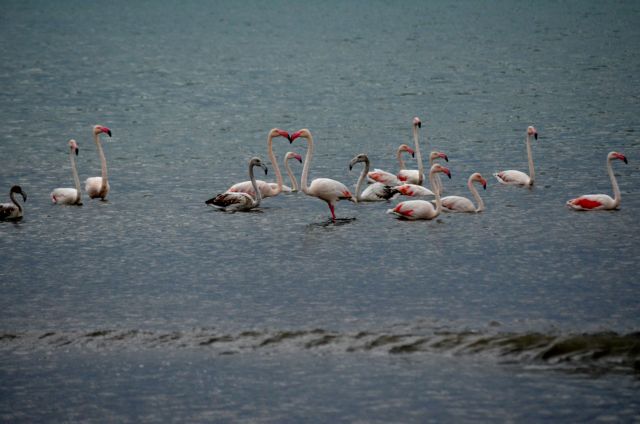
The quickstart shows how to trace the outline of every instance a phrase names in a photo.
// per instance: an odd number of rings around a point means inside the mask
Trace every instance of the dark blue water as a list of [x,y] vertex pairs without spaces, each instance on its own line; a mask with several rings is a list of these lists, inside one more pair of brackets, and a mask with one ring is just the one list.
[[[8,421],[316,421],[543,421],[638,420],[639,303],[638,254],[640,79],[640,8],[635,2],[543,2],[535,4],[457,2],[347,3],[249,2],[124,3],[44,2],[4,2],[0,7],[0,186],[3,201],[13,183],[29,194],[22,222],[0,224],[0,419]],[[347,170],[351,157],[367,152],[374,167],[395,170],[395,148],[410,142],[412,116],[422,118],[422,151],[446,151],[453,178],[444,182],[446,194],[467,195],[466,178],[479,171],[489,180],[482,215],[448,214],[430,222],[401,222],[384,213],[394,203],[338,204],[335,225],[324,202],[298,193],[264,200],[258,212],[229,214],[206,207],[203,201],[246,177],[246,163],[252,155],[267,159],[266,138],[269,128],[311,129],[317,142],[310,177],[331,177],[353,186],[361,169]],[[81,180],[101,173],[90,130],[94,123],[111,127],[113,138],[103,137],[111,188],[107,203],[85,198],[83,207],[51,206],[48,194],[54,187],[72,187],[66,142],[74,137],[80,146],[78,165]],[[611,149],[625,153],[630,162],[613,164],[623,197],[620,211],[576,214],[563,206],[567,199],[586,193],[611,193],[604,160]],[[535,125],[541,137],[532,144],[537,180],[532,190],[500,186],[490,175],[499,169],[527,169],[524,135],[527,125]],[[290,149],[305,154],[305,141],[273,140],[278,160]]]

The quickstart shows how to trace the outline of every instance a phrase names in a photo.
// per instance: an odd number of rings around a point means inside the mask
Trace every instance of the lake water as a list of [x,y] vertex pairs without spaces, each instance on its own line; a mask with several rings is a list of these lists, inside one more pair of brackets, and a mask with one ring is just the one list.
[[[138,421],[309,422],[640,421],[640,281],[638,277],[640,191],[640,4],[634,2],[541,1],[534,4],[430,1],[380,2],[107,2],[4,2],[0,7],[0,185],[3,203],[15,183],[29,195],[22,222],[0,224],[0,420],[15,422],[88,421]],[[483,214],[444,214],[434,221],[404,222],[384,213],[396,201],[368,204],[338,203],[336,224],[322,201],[299,193],[268,198],[255,213],[222,213],[203,202],[246,176],[247,159],[256,155],[267,160],[266,137],[270,128],[311,129],[316,142],[310,177],[332,177],[353,187],[361,168],[348,172],[349,159],[366,152],[375,167],[396,170],[395,148],[411,141],[411,119],[422,118],[422,151],[446,151],[453,178],[444,182],[446,194],[468,195],[465,181],[472,172],[481,172],[488,180]],[[54,206],[48,197],[52,188],[72,186],[66,142],[75,137],[79,145],[78,168],[81,180],[101,173],[90,129],[95,123],[110,127],[113,138],[103,137],[111,188],[107,203],[86,198],[82,207]],[[623,196],[620,211],[578,214],[563,206],[569,198],[588,193],[612,193],[604,158],[612,149],[625,153],[630,163],[613,163]],[[490,174],[501,169],[527,170],[524,138],[527,125],[535,125],[541,137],[532,144],[537,180],[533,189],[500,186]],[[276,138],[273,146],[279,160],[290,149],[305,154],[305,141]]]

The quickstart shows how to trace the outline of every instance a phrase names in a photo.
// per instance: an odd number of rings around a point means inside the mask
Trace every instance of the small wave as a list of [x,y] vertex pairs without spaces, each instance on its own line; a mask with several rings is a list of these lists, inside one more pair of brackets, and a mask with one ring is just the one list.
[[159,331],[102,329],[85,332],[70,331],[60,332],[0,332],[0,350],[24,352],[62,348],[73,348],[97,350],[190,349],[207,349],[215,354],[226,355],[246,352],[309,351],[320,353],[370,352],[378,354],[401,355],[442,354],[456,356],[481,356],[494,358],[499,362],[530,364],[543,364],[548,366],[581,371],[605,371],[640,372],[640,332],[621,334],[614,332],[603,332],[579,334],[557,334],[533,332],[517,333],[513,332],[465,331],[434,330],[430,331],[385,331],[335,332],[322,329],[302,330],[268,330],[231,333],[206,328],[186,331],[163,332]]

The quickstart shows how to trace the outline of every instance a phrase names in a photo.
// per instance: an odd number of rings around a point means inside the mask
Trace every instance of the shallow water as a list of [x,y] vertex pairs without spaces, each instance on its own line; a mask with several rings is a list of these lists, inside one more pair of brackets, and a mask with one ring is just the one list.
[[[324,421],[563,420],[638,419],[637,382],[640,284],[637,280],[639,185],[639,6],[634,3],[545,2],[535,5],[417,2],[393,4],[195,2],[91,5],[78,2],[19,2],[0,5],[0,114],[0,188],[20,184],[29,196],[23,221],[0,224],[0,372],[3,381],[0,412],[3,420],[102,419],[165,421],[171,420]],[[325,203],[298,193],[265,200],[258,212],[228,214],[206,207],[203,201],[246,177],[246,162],[254,154],[266,159],[266,134],[271,127],[312,130],[316,144],[310,177],[333,177],[353,187],[361,168],[347,171],[350,158],[367,152],[374,166],[394,170],[396,145],[411,142],[411,118],[422,117],[422,153],[435,149],[447,152],[453,179],[444,181],[445,193],[467,195],[466,177],[477,170],[487,178],[486,211],[479,215],[446,214],[431,222],[403,222],[384,213],[393,203],[359,204],[339,202],[334,224]],[[53,188],[72,185],[65,142],[74,137],[80,145],[78,164],[81,180],[101,172],[90,128],[96,122],[110,127],[114,137],[103,137],[111,188],[107,203],[85,198],[83,207],[53,206],[47,195]],[[604,163],[610,150],[625,152],[630,164],[614,163],[622,195],[621,209],[613,212],[577,213],[565,209],[564,201],[579,194],[611,191]],[[526,169],[524,130],[532,123],[541,136],[533,145],[537,182],[532,190],[499,186],[490,174],[500,169]],[[306,153],[303,138],[290,143],[280,138],[273,141],[278,160],[289,150]]]

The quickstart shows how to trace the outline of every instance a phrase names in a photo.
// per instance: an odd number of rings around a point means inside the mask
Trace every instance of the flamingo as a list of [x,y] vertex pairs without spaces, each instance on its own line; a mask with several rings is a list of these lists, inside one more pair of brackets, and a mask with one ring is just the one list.
[[[289,165],[288,161],[291,159],[295,159],[302,164],[302,156],[294,152],[290,151],[285,154],[283,162],[287,174],[290,179],[291,183],[291,187],[284,185],[282,187],[282,192],[286,193],[290,193],[297,192],[299,189],[297,181]],[[274,191],[277,187],[277,183],[269,183]]]
[[[421,219],[430,220],[436,218],[440,213],[442,209],[442,205],[439,193],[436,190],[435,195],[435,207],[431,202],[423,200],[411,200],[398,203],[394,208],[387,210],[387,213],[396,215],[398,217],[413,220],[417,220]],[[429,174],[429,180],[432,188],[434,188],[437,173],[444,173],[451,179],[451,174],[449,169],[439,164],[434,164],[431,168]]]
[[508,185],[531,186],[534,184],[534,178],[535,176],[530,139],[532,135],[537,141],[538,135],[536,130],[532,125],[527,128],[526,142],[529,170],[529,175],[517,170],[509,170],[498,172],[493,174],[499,182]]
[[16,193],[22,195],[23,201],[26,202],[28,196],[22,191],[21,186],[15,185],[11,187],[9,194],[11,203],[4,203],[0,204],[0,220],[18,220],[22,219],[23,215],[23,207],[16,201],[15,196]]
[[[272,142],[274,137],[284,137],[290,140],[288,132],[276,128],[274,128],[269,131],[267,141],[267,149],[269,158],[274,168],[277,182],[275,184],[266,182],[258,179],[257,184],[261,192],[262,198],[277,196],[282,190],[282,186],[283,182],[281,173],[275,156],[273,152]],[[226,192],[240,192],[249,194],[251,196],[255,196],[255,192],[253,190],[253,184],[249,180],[232,185]]]
[[402,182],[420,185],[422,185],[424,181],[424,166],[423,166],[420,148],[418,136],[418,130],[422,125],[420,120],[418,117],[414,117],[412,126],[414,143],[415,155],[418,166],[418,170],[400,170],[396,177]]
[[79,150],[77,143],[73,138],[68,143],[70,150],[69,156],[71,163],[72,173],[75,185],[75,188],[57,188],[52,191],[50,195],[53,203],[56,204],[82,205],[80,182],[77,171],[76,166],[75,158],[78,154]]
[[477,190],[472,183],[477,182],[481,184],[486,191],[486,181],[480,173],[473,173],[468,180],[467,185],[477,203],[477,207],[476,208],[470,199],[459,196],[447,196],[441,199],[443,210],[451,212],[469,212],[476,213],[484,211],[484,203]]
[[[399,193],[405,196],[411,197],[426,196],[434,195],[434,192],[420,185],[414,184],[407,183],[394,187]],[[436,159],[441,158],[448,162],[448,157],[445,153],[434,151],[430,155],[429,161],[430,167],[433,165]],[[438,190],[439,194],[442,194],[442,189],[439,177],[435,181],[436,183],[435,190]]]
[[106,160],[99,136],[102,133],[106,133],[109,137],[113,136],[109,128],[99,125],[94,125],[93,130],[94,140],[96,144],[100,158],[101,164],[101,177],[92,177],[85,180],[85,190],[90,198],[101,198],[101,200],[105,200],[110,189],[108,181]]
[[[401,184],[401,182],[396,175],[381,169],[377,169],[377,168],[367,174],[369,182],[378,182],[384,185],[390,185],[392,186]],[[409,153],[414,158],[414,150],[406,144],[401,144],[397,149],[396,153],[397,159],[399,163],[399,169],[404,171],[405,167],[405,163],[402,157],[402,153],[405,152]]]
[[301,179],[301,188],[304,193],[311,196],[316,197],[326,202],[331,212],[332,220],[335,221],[335,203],[340,200],[347,200],[355,202],[354,198],[345,185],[335,180],[327,178],[319,178],[315,179],[308,185],[307,183],[310,165],[313,153],[313,137],[308,129],[302,129],[291,135],[291,142],[300,137],[307,139],[307,149]]
[[364,167],[357,181],[355,192],[357,202],[366,201],[377,201],[388,200],[399,193],[397,190],[391,187],[378,182],[376,182],[370,185],[361,193],[360,192],[361,187],[365,180],[370,168],[370,162],[368,156],[365,154],[359,154],[350,161],[349,170],[351,170],[355,164],[360,162],[364,163]]
[[232,192],[228,191],[218,195],[214,198],[207,200],[205,203],[209,205],[213,205],[224,210],[239,211],[247,211],[258,207],[262,198],[261,192],[258,188],[253,169],[254,167],[258,166],[264,169],[265,175],[267,174],[268,170],[259,158],[254,157],[249,160],[249,175],[255,196],[242,192]]
[[628,163],[627,159],[623,154],[613,151],[607,155],[607,161],[606,165],[613,189],[614,195],[614,199],[605,194],[595,194],[585,195],[569,200],[566,204],[573,209],[582,211],[597,210],[610,210],[617,209],[621,201],[621,194],[612,167],[612,159],[622,160],[626,164]]

